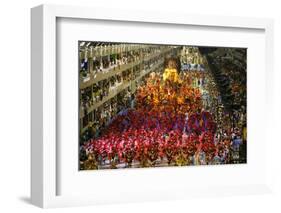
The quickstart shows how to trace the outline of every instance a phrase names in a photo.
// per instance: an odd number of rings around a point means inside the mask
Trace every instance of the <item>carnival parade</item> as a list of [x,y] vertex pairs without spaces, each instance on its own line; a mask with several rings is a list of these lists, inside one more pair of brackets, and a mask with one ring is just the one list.
[[189,46],[145,45],[109,43],[85,42],[80,44],[80,120],[79,165],[80,170],[86,170],[180,166],[229,164],[246,163],[247,132],[246,119],[246,50],[235,48],[209,48]]

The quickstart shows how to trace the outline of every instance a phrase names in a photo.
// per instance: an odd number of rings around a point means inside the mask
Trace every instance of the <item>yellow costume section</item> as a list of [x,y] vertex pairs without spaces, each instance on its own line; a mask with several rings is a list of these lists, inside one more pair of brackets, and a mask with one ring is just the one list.
[[166,81],[168,80],[175,83],[178,82],[179,82],[179,76],[177,70],[172,68],[166,68],[163,74],[163,80]]

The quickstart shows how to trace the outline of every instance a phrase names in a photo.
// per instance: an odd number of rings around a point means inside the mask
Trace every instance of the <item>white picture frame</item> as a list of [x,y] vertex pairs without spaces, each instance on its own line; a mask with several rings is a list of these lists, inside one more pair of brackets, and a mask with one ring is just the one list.
[[[43,208],[82,205],[89,205],[103,203],[128,202],[135,202],[147,200],[179,199],[197,196],[206,196],[261,193],[270,192],[272,187],[271,182],[272,175],[270,159],[270,141],[268,125],[272,116],[271,112],[273,102],[271,92],[273,87],[272,83],[273,75],[273,21],[269,19],[246,18],[236,17],[222,17],[184,14],[167,14],[159,12],[137,11],[123,11],[104,8],[90,8],[66,6],[42,5],[31,9],[31,56],[32,60],[31,67],[31,96],[32,98],[31,109],[31,199],[32,203]],[[181,190],[176,187],[163,185],[163,191],[157,189],[146,196],[137,191],[135,195],[123,195],[121,196],[97,199],[98,195],[94,196],[84,195],[58,195],[58,172],[57,159],[59,158],[57,150],[57,94],[58,83],[56,74],[57,68],[57,22],[58,18],[73,19],[90,20],[114,20],[122,22],[148,23],[152,23],[156,25],[181,26],[197,26],[204,28],[235,30],[252,29],[262,31],[264,35],[265,48],[263,73],[266,77],[264,80],[266,86],[264,90],[267,112],[263,119],[267,134],[265,144],[267,149],[265,165],[260,172],[264,173],[266,177],[258,184],[237,184],[229,185],[223,184],[217,187],[212,186],[206,187],[207,186],[191,188]],[[163,192],[167,193],[171,192],[172,195],[165,196]],[[105,185],[105,191],[110,190]],[[250,80],[255,83],[255,78]],[[164,172],[169,172],[169,167]]]

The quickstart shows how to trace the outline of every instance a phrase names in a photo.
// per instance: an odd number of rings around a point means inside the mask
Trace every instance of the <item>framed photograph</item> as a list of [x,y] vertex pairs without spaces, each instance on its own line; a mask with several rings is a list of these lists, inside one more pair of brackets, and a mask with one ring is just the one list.
[[252,194],[271,192],[270,127],[272,116],[272,99],[271,95],[273,74],[273,22],[269,19],[205,16],[182,14],[166,14],[162,12],[131,11],[63,6],[43,5],[31,9],[32,95],[31,199],[33,204],[42,207],[51,207],[154,200],[181,199],[190,197]]

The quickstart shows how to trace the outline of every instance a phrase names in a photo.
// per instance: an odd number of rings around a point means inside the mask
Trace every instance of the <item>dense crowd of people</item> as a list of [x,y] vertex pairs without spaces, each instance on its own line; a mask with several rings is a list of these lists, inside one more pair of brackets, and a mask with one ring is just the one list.
[[134,106],[121,111],[96,137],[92,137],[80,146],[80,168],[85,170],[92,169],[118,168],[135,167],[151,167],[173,165],[179,166],[188,165],[203,165],[224,164],[240,162],[239,148],[243,143],[243,133],[240,128],[234,128],[230,125],[224,128],[217,125],[217,119],[224,119],[218,118],[211,106],[210,100],[219,98],[217,97],[209,98],[218,94],[211,91],[204,93],[205,89],[210,89],[210,84],[207,72],[202,72],[203,70],[193,70],[179,74],[175,67],[174,61],[171,61],[166,68],[163,73],[151,73],[137,89]]

